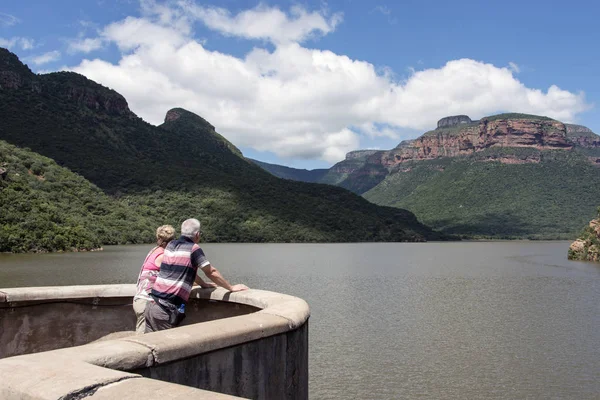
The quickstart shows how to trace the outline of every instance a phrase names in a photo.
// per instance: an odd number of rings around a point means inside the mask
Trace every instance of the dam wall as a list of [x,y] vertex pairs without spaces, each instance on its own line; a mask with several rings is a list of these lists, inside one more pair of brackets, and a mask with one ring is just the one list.
[[194,289],[186,310],[187,317],[182,326],[174,329],[142,335],[134,335],[135,319],[131,304],[135,285],[84,286],[0,289],[0,382],[0,399],[37,399],[123,398],[170,399],[184,395],[199,399],[210,398],[295,399],[308,399],[308,305],[302,299],[273,292],[255,290],[233,293],[220,289]]

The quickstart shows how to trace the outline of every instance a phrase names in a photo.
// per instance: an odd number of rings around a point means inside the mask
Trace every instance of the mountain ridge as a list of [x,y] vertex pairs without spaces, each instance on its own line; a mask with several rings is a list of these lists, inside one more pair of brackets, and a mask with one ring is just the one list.
[[[277,178],[245,159],[240,151],[216,131],[213,125],[199,116],[180,108],[175,108],[166,113],[164,123],[158,127],[148,124],[131,112],[123,96],[78,74],[64,73],[33,75],[27,67],[15,64],[13,54],[3,49],[0,53],[0,74],[5,71],[17,85],[2,85],[0,92],[0,139],[50,158],[60,165],[84,177],[114,199],[125,202],[137,217],[160,224],[167,223],[177,226],[184,219],[195,215],[202,220],[206,241],[296,242],[419,241],[444,237],[421,224],[412,213],[400,209],[378,206],[344,190],[326,185],[287,181]],[[143,235],[148,238],[155,226],[147,226]]]
[[[445,232],[469,237],[504,238],[569,238],[575,235],[584,220],[592,215],[596,206],[595,196],[600,197],[600,137],[584,126],[563,123],[547,117],[515,113],[507,113],[485,117],[475,122],[465,115],[446,117],[440,120],[437,128],[411,140],[405,140],[393,149],[367,153],[363,158],[349,156],[329,169],[320,181],[346,188],[378,204],[406,208],[416,213],[422,221]],[[543,210],[550,210],[555,222],[544,221]]]

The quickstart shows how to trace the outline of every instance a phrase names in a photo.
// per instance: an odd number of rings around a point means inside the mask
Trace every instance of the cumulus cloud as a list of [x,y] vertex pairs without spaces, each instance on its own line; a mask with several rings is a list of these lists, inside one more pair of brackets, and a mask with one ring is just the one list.
[[42,65],[55,61],[59,60],[62,54],[58,51],[51,51],[40,55],[28,58],[33,64],[38,65]]
[[275,44],[294,42],[302,42],[316,35],[325,35],[335,30],[336,26],[342,21],[342,13],[336,13],[329,17],[323,12],[315,11],[311,12],[300,6],[291,7],[289,15],[278,8],[261,5],[249,10],[242,11],[233,16],[227,9],[201,6],[189,1],[181,1],[181,6],[186,10],[187,14],[201,21],[210,28],[226,35],[237,36],[249,39],[256,39],[267,40]]
[[68,47],[67,52],[71,54],[78,53],[89,53],[93,51],[97,50],[103,47],[103,39],[99,38],[84,38],[82,39],[76,39],[68,41]]
[[513,62],[509,62],[509,69],[515,73],[520,73],[520,68],[517,64]]
[[15,25],[20,22],[20,19],[10,14],[4,13],[0,13],[0,25],[5,26],[11,26]]
[[15,47],[19,47],[23,50],[29,50],[33,49],[35,45],[35,41],[33,39],[22,37],[13,37],[9,39],[0,38],[0,47],[4,47],[10,49]]
[[[235,15],[185,2],[171,7],[156,9],[154,2],[146,2],[142,17],[129,17],[102,28],[100,38],[117,45],[123,54],[117,64],[98,59],[85,60],[72,69],[121,92],[128,100],[133,111],[151,123],[160,124],[167,110],[174,107],[183,107],[204,117],[236,145],[274,152],[281,157],[340,161],[346,152],[360,148],[360,137],[382,137],[399,138],[398,131],[408,128],[424,130],[435,126],[437,120],[447,115],[464,114],[477,118],[500,111],[516,111],[550,116],[568,122],[589,108],[583,93],[573,93],[552,85],[546,90],[527,87],[515,77],[514,66],[502,67],[471,59],[452,60],[437,68],[414,70],[404,81],[397,81],[392,71],[378,68],[373,64],[329,51],[307,48],[300,44],[314,29],[324,34],[335,26],[323,12],[311,12],[295,7],[288,14],[278,9],[261,6]],[[242,57],[208,49],[192,35],[193,23],[186,16],[191,8],[197,9],[192,17],[201,19],[202,12],[216,13],[213,22],[204,22],[219,32],[255,39],[267,39],[275,44],[273,49],[256,47]],[[326,22],[322,30],[313,27],[321,25],[312,22],[299,30],[298,21],[304,16],[311,16],[310,21],[318,21],[317,15]],[[257,20],[249,22],[250,14]]]

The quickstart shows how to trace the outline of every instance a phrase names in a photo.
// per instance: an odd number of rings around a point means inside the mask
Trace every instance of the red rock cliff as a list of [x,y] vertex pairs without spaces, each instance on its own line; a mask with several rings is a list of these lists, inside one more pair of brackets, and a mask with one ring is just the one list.
[[422,160],[471,154],[492,147],[528,147],[542,150],[553,149],[570,149],[574,145],[567,137],[565,125],[561,122],[549,119],[535,118],[496,118],[490,119],[485,118],[480,121],[460,126],[443,127],[429,132],[410,142],[403,142],[402,145],[390,151],[381,154],[381,163],[386,166],[392,166],[410,160]]

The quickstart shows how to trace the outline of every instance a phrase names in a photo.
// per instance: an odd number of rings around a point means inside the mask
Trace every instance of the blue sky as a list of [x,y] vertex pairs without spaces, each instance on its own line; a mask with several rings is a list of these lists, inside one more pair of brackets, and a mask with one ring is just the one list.
[[288,2],[284,1],[130,1],[120,0],[47,2],[27,0],[0,4],[0,46],[8,47],[35,71],[75,70],[125,95],[133,111],[151,123],[159,124],[170,107],[181,106],[204,116],[247,155],[264,161],[304,168],[326,167],[342,158],[346,151],[362,148],[392,148],[403,139],[412,138],[433,127],[439,117],[465,113],[475,118],[503,111],[536,113],[583,124],[600,133],[600,79],[600,54],[595,50],[600,39],[597,17],[600,7],[594,1],[402,1],[375,1],[353,0]]

